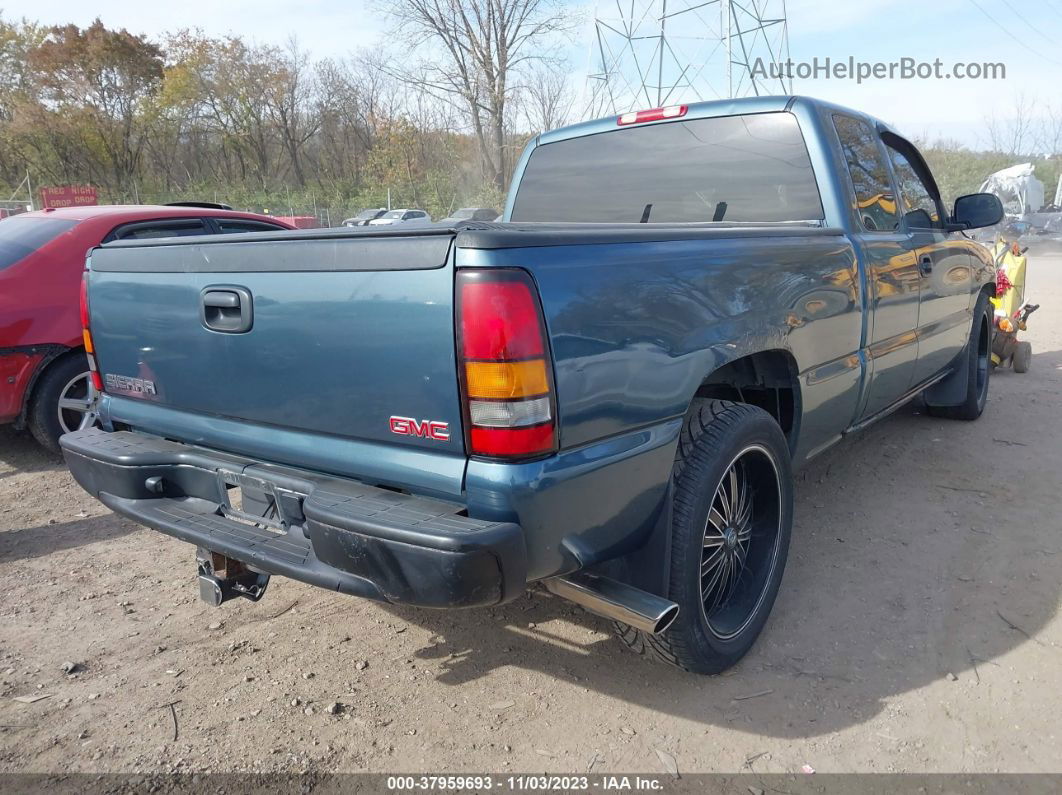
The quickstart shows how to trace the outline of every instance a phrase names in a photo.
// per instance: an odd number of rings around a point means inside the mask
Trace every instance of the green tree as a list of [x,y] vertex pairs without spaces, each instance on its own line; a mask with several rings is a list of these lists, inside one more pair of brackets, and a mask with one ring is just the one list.
[[113,189],[127,189],[132,186],[143,156],[147,128],[143,121],[143,109],[161,85],[164,68],[160,47],[126,31],[107,30],[98,19],[85,30],[73,25],[51,27],[46,37],[28,52],[26,60],[30,95],[25,97],[14,115],[21,115],[24,122],[15,129],[39,154],[49,153],[60,160],[55,171],[73,177],[79,172],[91,171],[96,180]]

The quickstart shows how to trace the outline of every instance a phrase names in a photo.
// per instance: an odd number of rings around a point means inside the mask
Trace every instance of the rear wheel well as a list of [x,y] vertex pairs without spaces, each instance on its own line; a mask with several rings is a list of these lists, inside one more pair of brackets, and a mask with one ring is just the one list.
[[25,427],[29,410],[42,378],[49,369],[68,356],[78,354],[85,356],[85,350],[82,346],[70,347],[56,344],[52,345],[39,346],[39,349],[44,351],[45,355],[37,365],[23,393],[21,411],[15,422],[15,427],[21,429]]
[[783,349],[756,353],[729,362],[710,374],[697,390],[695,397],[727,400],[757,406],[771,415],[778,423],[786,437],[790,450],[795,449],[799,427],[800,405],[800,394],[796,363],[791,354]]

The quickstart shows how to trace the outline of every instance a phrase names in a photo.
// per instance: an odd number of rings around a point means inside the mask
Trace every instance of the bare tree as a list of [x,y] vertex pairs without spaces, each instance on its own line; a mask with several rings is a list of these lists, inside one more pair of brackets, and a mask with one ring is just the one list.
[[1043,155],[1054,156],[1062,155],[1062,105],[1056,105],[1052,103],[1043,103],[1037,144]]
[[509,170],[506,154],[507,107],[513,87],[512,78],[526,64],[541,57],[550,44],[551,35],[567,29],[569,16],[557,0],[405,0],[387,9],[412,51],[429,46],[436,54],[423,58],[417,70],[406,70],[404,78],[435,95],[456,98],[466,110],[479,148],[484,170],[491,183],[501,192],[508,186]]
[[272,120],[280,135],[281,140],[289,159],[296,184],[300,187],[305,186],[305,178],[302,162],[302,151],[305,144],[316,135],[321,125],[321,118],[314,100],[316,88],[313,71],[309,68],[309,54],[299,48],[296,38],[291,36],[284,51],[274,53],[276,80],[268,86],[264,99]]
[[562,126],[568,122],[571,115],[574,99],[565,63],[545,60],[533,67],[519,93],[524,116],[529,129],[532,133],[539,133]]
[[1015,97],[1011,112],[1000,119],[994,110],[985,121],[989,147],[994,151],[1010,155],[1028,154],[1035,141],[1034,120],[1031,113],[1030,103],[1024,94],[1020,94]]

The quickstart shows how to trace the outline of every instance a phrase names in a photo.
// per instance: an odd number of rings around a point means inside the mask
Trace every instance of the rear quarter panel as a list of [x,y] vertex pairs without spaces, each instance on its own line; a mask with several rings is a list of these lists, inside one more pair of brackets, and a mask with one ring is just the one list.
[[791,236],[566,246],[458,252],[458,263],[524,267],[532,273],[540,291],[553,350],[562,448],[574,447],[682,416],[705,378],[727,362],[760,351],[783,350],[792,356],[801,380],[799,441],[794,455],[798,461],[838,437],[854,416],[861,376],[859,354],[862,331],[862,298],[855,254],[843,234],[795,234]]

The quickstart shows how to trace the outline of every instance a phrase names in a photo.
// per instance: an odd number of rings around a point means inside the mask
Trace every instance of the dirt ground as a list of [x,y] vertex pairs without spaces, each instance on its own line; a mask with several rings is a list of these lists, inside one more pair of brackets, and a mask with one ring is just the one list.
[[[931,419],[915,404],[829,452],[799,475],[793,546],[778,602],[760,642],[742,663],[722,677],[698,678],[644,660],[623,649],[603,620],[542,594],[489,611],[435,612],[385,607],[274,577],[265,600],[211,609],[198,600],[192,547],[115,517],[78,488],[61,464],[44,456],[27,436],[0,428],[0,771],[232,771],[546,772],[665,771],[668,754],[681,772],[797,772],[807,763],[820,772],[1062,772],[1062,477],[1062,257],[1031,254],[1029,296],[1044,305],[1027,332],[1035,351],[1030,373],[995,372],[984,418],[972,424]],[[48,698],[25,704],[15,697],[48,694]]]

